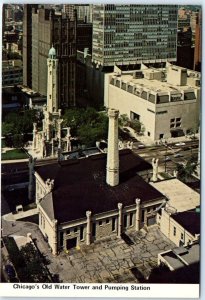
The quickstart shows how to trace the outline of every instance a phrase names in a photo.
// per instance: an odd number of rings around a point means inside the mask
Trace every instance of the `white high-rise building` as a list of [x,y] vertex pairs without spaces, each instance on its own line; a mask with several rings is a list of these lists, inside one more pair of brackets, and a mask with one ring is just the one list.
[[142,62],[150,63],[172,61],[172,62],[176,61],[177,20],[178,16],[178,12],[177,5],[107,5],[104,4],[100,5],[93,5],[93,62],[99,65],[106,66],[136,64]]

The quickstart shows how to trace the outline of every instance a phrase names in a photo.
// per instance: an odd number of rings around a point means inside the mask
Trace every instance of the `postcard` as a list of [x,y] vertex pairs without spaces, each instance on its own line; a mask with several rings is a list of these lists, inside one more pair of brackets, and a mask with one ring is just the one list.
[[46,3],[38,4],[20,3],[4,3],[2,7],[2,67],[1,196],[1,295],[13,297],[89,297],[146,298],[198,298],[200,289],[200,221],[201,207],[200,203],[201,145],[200,123],[201,113],[202,6],[178,4],[130,4]]

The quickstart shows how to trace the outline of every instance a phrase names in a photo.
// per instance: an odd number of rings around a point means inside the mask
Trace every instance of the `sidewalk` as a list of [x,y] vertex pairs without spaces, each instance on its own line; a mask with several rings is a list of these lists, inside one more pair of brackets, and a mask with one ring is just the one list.
[[13,221],[28,217],[34,215],[38,213],[38,209],[36,208],[32,209],[30,209],[26,211],[22,211],[15,214],[11,213],[1,216],[3,217],[1,218],[7,221]]
[[[157,144],[153,141],[147,136],[140,135],[136,134],[135,130],[130,127],[123,126],[126,128],[130,131],[131,136],[132,136],[142,143],[147,146],[152,146]],[[165,142],[165,140],[168,144],[182,142],[187,142],[191,141],[190,137],[188,136],[180,136],[182,137],[170,138],[166,139],[162,139],[162,142]],[[197,137],[195,138],[199,139],[200,135],[199,133],[194,135]]]

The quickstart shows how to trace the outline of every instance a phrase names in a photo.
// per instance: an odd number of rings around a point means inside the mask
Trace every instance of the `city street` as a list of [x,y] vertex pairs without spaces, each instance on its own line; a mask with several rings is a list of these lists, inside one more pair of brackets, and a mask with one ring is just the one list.
[[189,141],[184,143],[185,144],[181,146],[177,146],[173,143],[169,144],[167,148],[163,145],[153,146],[144,147],[143,149],[138,149],[137,144],[139,143],[135,142],[134,141],[133,147],[133,151],[137,154],[144,158],[144,159],[150,163],[152,162],[152,158],[157,158],[159,159],[159,163],[160,171],[167,172],[171,174],[173,174],[173,172],[176,168],[176,164],[179,163],[185,163],[192,155],[197,156],[198,154],[198,141],[192,142]]

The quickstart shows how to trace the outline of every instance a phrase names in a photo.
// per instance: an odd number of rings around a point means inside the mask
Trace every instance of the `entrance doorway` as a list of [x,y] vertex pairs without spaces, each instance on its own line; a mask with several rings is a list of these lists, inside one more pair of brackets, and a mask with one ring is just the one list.
[[66,242],[66,249],[68,250],[72,248],[76,247],[77,243],[77,237],[75,238],[67,239]]
[[156,222],[156,216],[151,216],[153,217],[148,217],[147,220],[147,226],[150,226],[155,224]]

